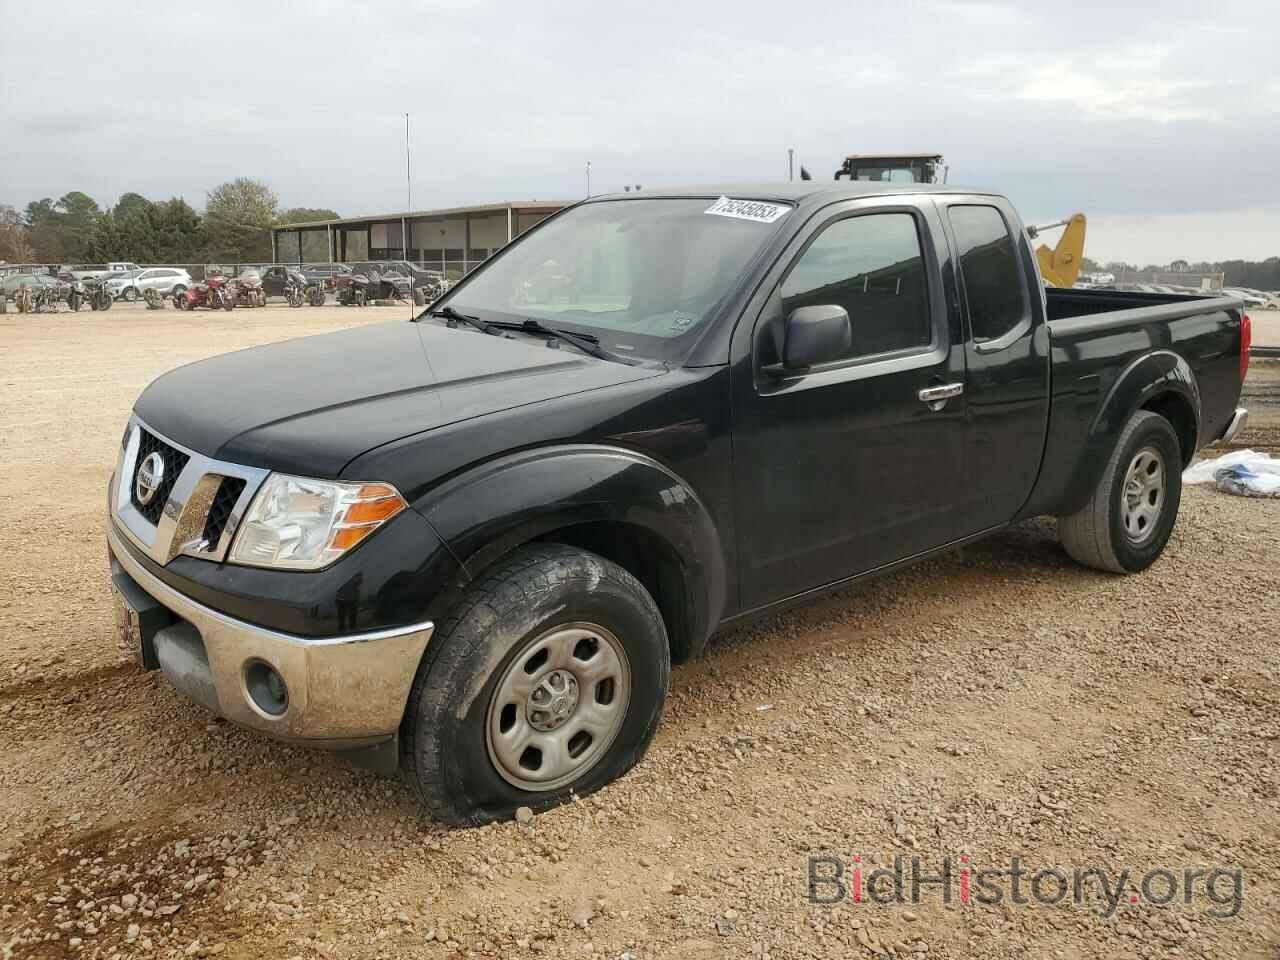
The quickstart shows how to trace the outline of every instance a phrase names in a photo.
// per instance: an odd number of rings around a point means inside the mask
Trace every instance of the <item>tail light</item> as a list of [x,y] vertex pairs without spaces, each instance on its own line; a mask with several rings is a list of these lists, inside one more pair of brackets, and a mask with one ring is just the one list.
[[1251,345],[1251,320],[1247,314],[1242,314],[1240,346],[1240,379],[1242,384],[1245,380],[1249,365],[1249,356]]

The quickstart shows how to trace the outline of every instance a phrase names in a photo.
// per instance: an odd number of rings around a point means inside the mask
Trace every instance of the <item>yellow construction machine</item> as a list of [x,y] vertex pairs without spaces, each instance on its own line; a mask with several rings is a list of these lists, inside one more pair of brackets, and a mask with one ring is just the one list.
[[1043,243],[1036,247],[1035,252],[1043,280],[1051,286],[1066,288],[1072,287],[1078,278],[1081,269],[1086,231],[1086,216],[1082,213],[1075,213],[1068,218],[1048,224],[1028,227],[1026,232],[1033,241],[1044,231],[1061,227],[1065,228],[1055,247],[1051,249]]

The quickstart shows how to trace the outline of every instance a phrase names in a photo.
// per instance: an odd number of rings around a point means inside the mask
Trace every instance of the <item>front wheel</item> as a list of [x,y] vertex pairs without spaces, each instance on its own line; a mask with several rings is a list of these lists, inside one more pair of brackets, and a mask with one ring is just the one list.
[[521,805],[541,810],[592,792],[621,776],[643,757],[660,721],[670,675],[669,647],[663,620],[651,596],[629,572],[601,557],[569,546],[543,544],[522,547],[480,579],[441,625],[419,666],[402,725],[402,763],[427,812],[442,821],[463,826],[510,818]]
[[1148,411],[1138,411],[1127,423],[1089,501],[1076,513],[1058,519],[1059,536],[1068,554],[1081,565],[1116,573],[1135,573],[1146,569],[1161,555],[1171,535],[1180,503],[1182,459],[1178,436],[1167,419]]

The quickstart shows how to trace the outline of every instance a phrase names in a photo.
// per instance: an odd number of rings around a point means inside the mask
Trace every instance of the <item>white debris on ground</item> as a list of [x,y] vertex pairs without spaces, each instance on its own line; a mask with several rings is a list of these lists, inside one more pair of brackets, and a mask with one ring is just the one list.
[[1257,497],[1280,497],[1280,459],[1248,449],[1228,453],[1220,457],[1196,462],[1183,473],[1183,485],[1213,482],[1218,490],[1235,495]]

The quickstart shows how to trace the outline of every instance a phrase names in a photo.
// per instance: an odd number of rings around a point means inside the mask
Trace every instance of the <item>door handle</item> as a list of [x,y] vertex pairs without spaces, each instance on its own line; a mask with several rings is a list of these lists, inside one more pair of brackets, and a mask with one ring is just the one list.
[[964,391],[964,383],[952,383],[923,388],[918,392],[918,396],[921,401],[927,404],[932,411],[941,411],[946,405],[948,399],[962,395]]

